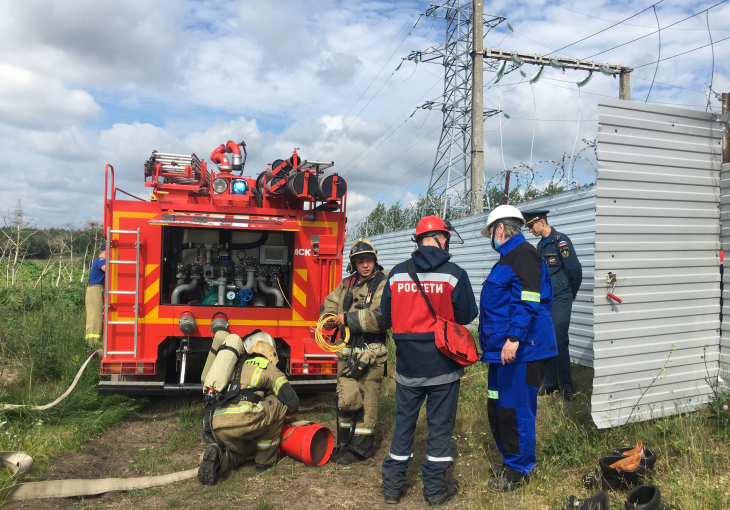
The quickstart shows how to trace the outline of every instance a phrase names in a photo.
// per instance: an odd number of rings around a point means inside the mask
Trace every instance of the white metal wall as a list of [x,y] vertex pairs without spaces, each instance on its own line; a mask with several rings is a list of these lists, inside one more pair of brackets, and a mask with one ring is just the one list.
[[[599,160],[596,207],[594,315],[594,375],[591,416],[599,428],[617,426],[629,420],[644,419],[694,410],[705,402],[710,390],[704,378],[716,377],[719,356],[720,300],[719,252],[720,248],[719,202],[720,188],[721,126],[710,113],[601,98],[599,102],[598,154]],[[605,275],[610,271],[618,276],[615,294],[623,300],[622,304],[613,303],[606,296]],[[707,365],[703,357],[705,344],[707,348]]]
[[[570,350],[573,361],[591,367],[593,359],[593,288],[596,187],[570,191],[518,204],[520,210],[550,210],[549,224],[570,238],[581,263],[583,271],[583,282],[573,307],[570,330]],[[468,274],[478,303],[483,282],[498,259],[497,253],[492,250],[487,239],[479,233],[486,223],[488,212],[480,215],[453,221],[453,225],[466,244],[449,246],[453,262],[461,266]],[[388,233],[370,237],[378,252],[379,263],[388,270],[409,257],[415,246],[411,241],[413,230]],[[529,242],[536,244],[537,240],[524,228],[523,233]],[[345,255],[350,250],[347,245]]]
[[[730,382],[730,267],[730,261],[725,266],[723,278],[722,305],[722,317],[720,351],[720,375],[728,382]],[[726,256],[730,255],[730,164],[723,164],[721,174],[721,203],[722,241],[722,248]]]

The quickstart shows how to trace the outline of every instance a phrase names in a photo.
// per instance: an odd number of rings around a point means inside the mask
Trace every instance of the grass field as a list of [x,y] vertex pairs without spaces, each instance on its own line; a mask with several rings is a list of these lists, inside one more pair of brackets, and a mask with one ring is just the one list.
[[[727,395],[719,394],[708,408],[694,413],[622,426],[607,430],[596,430],[590,416],[591,369],[573,366],[578,399],[567,404],[557,395],[540,397],[538,417],[538,465],[530,484],[511,495],[496,496],[486,491],[489,464],[501,460],[488,425],[486,406],[487,369],[481,363],[468,368],[462,386],[456,429],[457,457],[453,471],[462,484],[463,493],[450,508],[496,509],[507,508],[545,509],[561,508],[570,493],[583,497],[590,493],[580,486],[580,477],[597,466],[597,459],[617,446],[632,445],[640,438],[658,457],[652,480],[675,509],[730,509],[730,413],[721,407],[730,403]],[[94,360],[74,393],[59,406],[46,412],[23,410],[0,411],[0,450],[23,450],[36,460],[28,480],[80,475],[81,468],[98,458],[100,463],[93,476],[108,477],[163,473],[194,467],[202,449],[199,426],[202,409],[198,402],[187,400],[168,401],[97,395],[98,360]],[[322,508],[380,508],[379,466],[387,452],[395,416],[394,381],[389,377],[384,384],[377,432],[382,441],[375,459],[347,470],[332,464],[312,469],[285,458],[275,470],[258,476],[250,466],[239,469],[214,488],[202,487],[194,480],[167,487],[119,494],[112,499],[67,500],[70,506],[54,503],[62,508],[126,507],[153,508],[225,508],[230,506],[268,508],[303,508],[307,497],[322,503]],[[83,287],[42,287],[0,292],[0,403],[47,404],[69,385],[85,357]],[[415,460],[409,472],[409,496],[399,508],[423,508],[418,465],[425,455],[425,411],[417,427]],[[332,425],[334,420],[331,395],[303,398],[301,417]],[[0,490],[16,482],[4,468],[0,472]],[[612,492],[612,508],[623,508],[623,492]],[[77,458],[80,472],[63,465]],[[342,497],[352,501],[352,506],[340,505]],[[395,359],[388,365],[393,376]]]

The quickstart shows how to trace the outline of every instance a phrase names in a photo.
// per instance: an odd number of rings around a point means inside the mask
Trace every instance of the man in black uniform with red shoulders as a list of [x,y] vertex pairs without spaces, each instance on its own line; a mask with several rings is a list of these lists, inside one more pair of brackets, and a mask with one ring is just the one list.
[[549,362],[543,381],[544,386],[539,394],[549,394],[560,390],[561,385],[565,401],[573,401],[573,384],[570,365],[569,342],[569,329],[572,310],[572,304],[575,300],[582,281],[582,268],[569,237],[549,226],[547,218],[548,210],[522,212],[526,221],[525,225],[534,236],[543,238],[538,242],[537,248],[543,257],[548,267],[554,292],[554,298],[551,310],[558,350],[558,355]]

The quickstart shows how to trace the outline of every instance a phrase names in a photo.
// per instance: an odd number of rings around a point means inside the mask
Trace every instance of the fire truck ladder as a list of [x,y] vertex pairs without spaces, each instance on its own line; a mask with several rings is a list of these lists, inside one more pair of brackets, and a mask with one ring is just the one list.
[[[137,359],[138,341],[139,301],[140,265],[140,228],[133,230],[112,230],[108,226],[106,239],[107,253],[111,254],[111,234],[126,235],[136,235],[136,260],[112,260],[110,256],[107,260],[107,264],[122,264],[135,265],[136,282],[134,291],[109,290],[109,272],[105,280],[106,290],[105,295],[103,344],[104,358],[108,355],[127,355],[131,354]],[[132,351],[108,351],[108,331],[109,325],[133,325],[134,329],[134,346]],[[109,294],[118,295],[134,295],[134,320],[109,320]]]

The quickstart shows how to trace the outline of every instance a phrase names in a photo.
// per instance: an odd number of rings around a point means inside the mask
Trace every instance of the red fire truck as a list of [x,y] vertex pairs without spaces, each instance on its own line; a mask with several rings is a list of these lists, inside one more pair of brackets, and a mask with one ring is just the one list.
[[113,379],[99,383],[99,393],[150,394],[202,394],[200,375],[212,342],[211,321],[224,318],[231,332],[242,336],[258,328],[271,334],[276,340],[281,366],[299,392],[333,390],[336,377],[336,356],[320,349],[313,337],[321,303],[341,280],[346,208],[347,181],[328,171],[333,162],[302,161],[296,152],[287,160],[276,160],[256,178],[243,176],[246,154],[245,144],[229,141],[214,150],[209,159],[218,166],[209,171],[206,163],[194,154],[180,155],[154,152],[144,166],[145,185],[151,189],[150,199],[142,199],[115,187],[113,166],[106,166],[104,220],[107,249],[102,372]]

